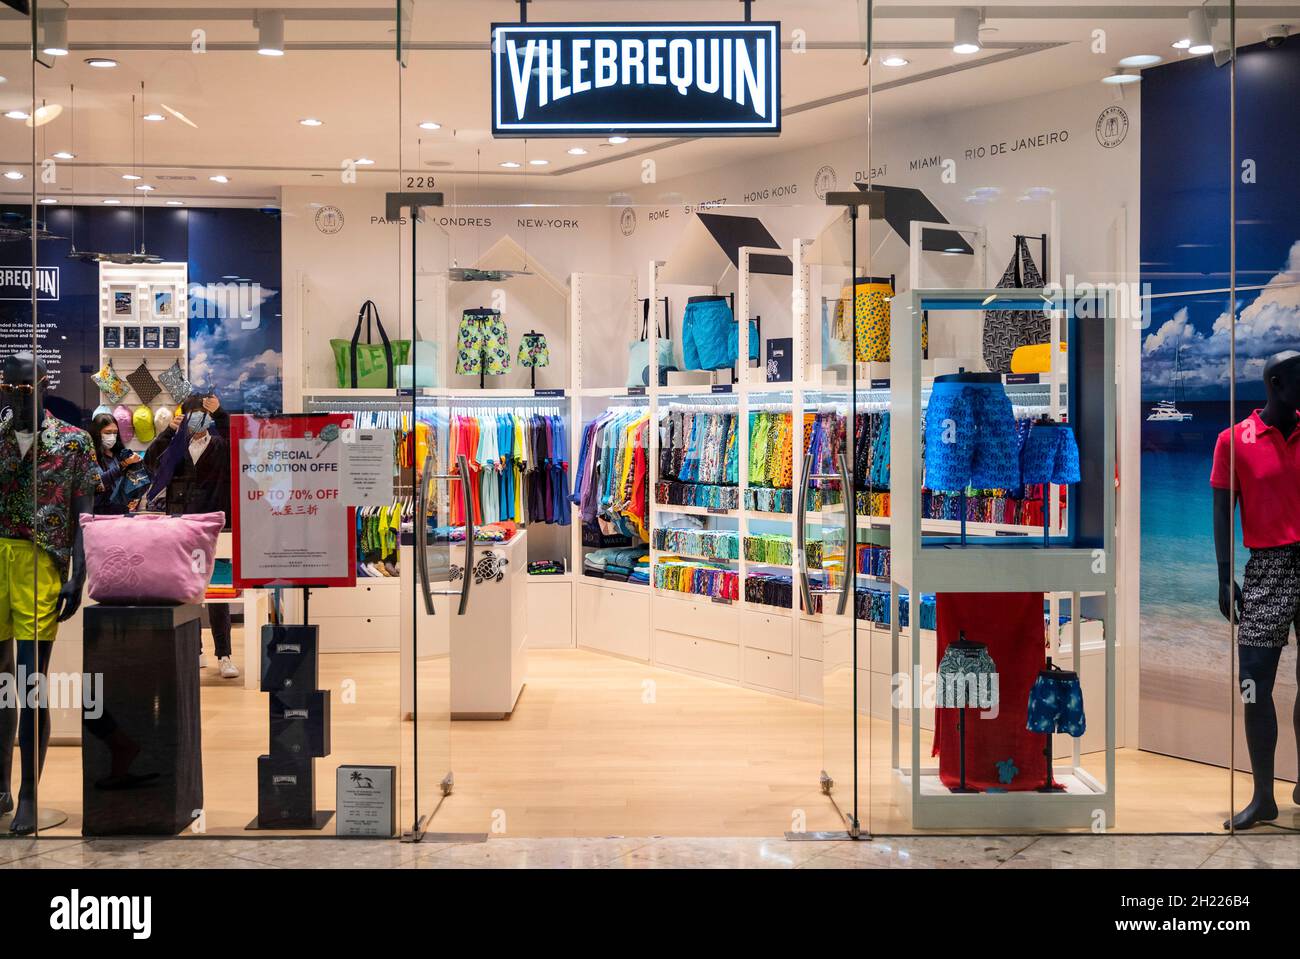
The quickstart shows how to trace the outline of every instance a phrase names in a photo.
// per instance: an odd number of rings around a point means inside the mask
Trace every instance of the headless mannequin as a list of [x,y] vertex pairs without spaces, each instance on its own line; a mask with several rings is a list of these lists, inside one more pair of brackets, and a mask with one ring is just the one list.
[[[1224,824],[1225,828],[1246,829],[1277,818],[1279,813],[1274,794],[1274,767],[1278,725],[1273,690],[1282,648],[1238,646],[1239,678],[1242,685],[1245,735],[1252,767],[1253,793],[1250,803]],[[1286,351],[1272,356],[1265,365],[1264,374],[1267,400],[1259,415],[1265,425],[1276,429],[1288,438],[1300,424],[1300,352]],[[1233,517],[1235,502],[1231,490],[1215,488],[1213,492],[1213,525],[1219,585],[1219,608],[1224,617],[1235,623],[1240,620],[1243,609],[1242,591],[1234,579],[1231,558]],[[1296,701],[1293,721],[1300,744],[1300,700]],[[1300,805],[1300,785],[1296,786],[1292,799]]]
[[[36,820],[36,788],[48,748],[50,729],[48,697],[43,697],[39,707],[19,709],[17,703],[7,702],[0,706],[0,815],[14,807],[11,792],[13,743],[17,732],[21,756],[21,783],[10,831],[19,835],[34,832]],[[29,353],[20,353],[4,358],[2,370],[4,388],[11,405],[14,429],[22,450],[28,433],[33,441],[24,454],[21,469],[32,469],[41,426],[45,418],[43,390],[47,377],[45,366]],[[22,667],[28,685],[38,675],[43,678],[48,667],[53,642],[39,641],[29,636],[0,642],[0,672],[14,676],[19,699],[26,700],[29,686],[21,688],[16,685],[15,664]],[[84,552],[78,514],[94,512],[92,496],[77,496],[70,506],[76,523],[71,570],[58,595],[55,608],[58,622],[67,620],[79,609],[85,576]],[[13,476],[0,476],[0,483],[14,482]]]

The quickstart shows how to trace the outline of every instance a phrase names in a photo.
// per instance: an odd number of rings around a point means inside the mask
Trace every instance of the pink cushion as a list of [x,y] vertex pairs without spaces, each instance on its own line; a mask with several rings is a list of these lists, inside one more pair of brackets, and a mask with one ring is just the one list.
[[178,516],[143,514],[116,516],[81,515],[89,597],[96,602],[114,604],[202,603],[211,577],[218,535],[225,524],[224,513],[216,512]]

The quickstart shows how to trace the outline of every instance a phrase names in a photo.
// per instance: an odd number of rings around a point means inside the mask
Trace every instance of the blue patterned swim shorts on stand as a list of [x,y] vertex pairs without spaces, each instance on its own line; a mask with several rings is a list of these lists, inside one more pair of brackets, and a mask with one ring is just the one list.
[[[738,326],[726,297],[720,296],[690,297],[685,310],[682,332],[683,369],[708,371],[729,368],[736,364],[738,356]],[[750,320],[749,359],[756,362],[760,355],[756,323]]]
[[942,377],[935,378],[925,419],[925,487],[931,491],[959,492],[968,488],[985,490],[1018,488],[1021,484],[1015,418],[1000,377],[986,381]]
[[1087,730],[1080,684],[1077,674],[1071,671],[1043,670],[1038,676],[1029,693],[1027,730],[1040,734],[1063,733],[1078,738]]
[[1078,484],[1081,480],[1079,453],[1073,430],[1066,424],[1049,422],[1043,423],[1035,422],[1031,427],[1022,452],[1021,460],[1023,483],[1027,485],[1050,483],[1061,485]]

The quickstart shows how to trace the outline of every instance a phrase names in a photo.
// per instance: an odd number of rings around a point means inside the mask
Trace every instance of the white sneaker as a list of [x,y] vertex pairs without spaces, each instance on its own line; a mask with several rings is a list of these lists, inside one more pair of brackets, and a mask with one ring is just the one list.
[[220,658],[219,662],[220,674],[223,679],[231,679],[238,678],[240,674],[238,667],[234,663],[230,656]]
[[208,665],[208,661],[207,657],[205,653],[201,652],[200,655],[199,664],[200,668],[206,668]]

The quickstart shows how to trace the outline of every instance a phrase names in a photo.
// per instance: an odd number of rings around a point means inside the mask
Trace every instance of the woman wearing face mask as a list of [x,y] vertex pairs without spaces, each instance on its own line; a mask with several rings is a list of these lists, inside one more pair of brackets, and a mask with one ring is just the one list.
[[[150,505],[172,515],[223,512],[229,522],[231,481],[228,447],[217,431],[219,404],[215,396],[190,396],[182,405],[182,416],[153,440],[145,454],[145,463],[154,479],[146,498]],[[213,603],[207,606],[221,678],[233,679],[240,675],[231,657],[231,626],[229,604]]]
[[141,456],[120,443],[118,423],[110,413],[101,413],[93,417],[89,431],[94,447],[96,460],[101,472],[101,476],[94,503],[94,512],[98,515],[119,515],[128,512],[138,501],[138,494],[128,501],[124,496],[124,491],[119,489],[125,472],[142,461]]

